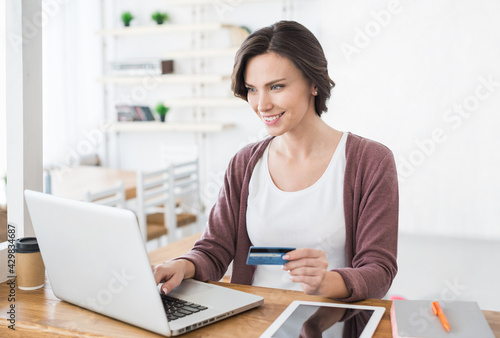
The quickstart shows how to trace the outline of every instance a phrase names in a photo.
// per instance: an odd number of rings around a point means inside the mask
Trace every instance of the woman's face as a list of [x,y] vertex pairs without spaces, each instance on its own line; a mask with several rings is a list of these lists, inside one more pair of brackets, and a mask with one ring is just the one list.
[[278,136],[288,132],[296,132],[304,125],[303,121],[316,116],[314,101],[315,95],[314,85],[303,76],[301,72],[290,60],[275,53],[267,53],[252,58],[248,61],[244,76],[247,90],[247,99],[250,105],[264,123],[269,134],[273,136]]

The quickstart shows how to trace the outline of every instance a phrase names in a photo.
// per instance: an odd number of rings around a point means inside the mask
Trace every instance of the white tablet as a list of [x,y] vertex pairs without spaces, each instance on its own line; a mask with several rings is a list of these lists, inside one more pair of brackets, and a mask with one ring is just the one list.
[[372,337],[386,309],[382,307],[360,305],[299,301],[293,301],[285,310],[262,335],[261,337],[348,337],[356,337],[363,338]]

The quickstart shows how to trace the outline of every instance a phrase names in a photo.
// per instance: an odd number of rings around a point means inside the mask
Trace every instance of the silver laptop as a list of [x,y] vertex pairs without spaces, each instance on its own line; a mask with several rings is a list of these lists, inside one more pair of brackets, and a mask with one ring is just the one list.
[[178,335],[264,304],[262,297],[192,280],[184,280],[180,286],[169,292],[168,296],[177,298],[183,301],[169,300],[179,306],[187,304],[191,313],[172,317],[172,310],[166,310],[164,297],[160,295],[140,232],[136,217],[133,211],[62,198],[33,191],[25,190],[25,196],[35,232],[53,291],[58,298],[102,314],[165,336]]

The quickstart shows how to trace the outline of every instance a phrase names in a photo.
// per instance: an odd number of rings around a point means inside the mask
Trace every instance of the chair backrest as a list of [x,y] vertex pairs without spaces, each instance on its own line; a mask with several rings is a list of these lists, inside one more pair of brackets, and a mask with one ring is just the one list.
[[180,202],[180,207],[189,212],[195,214],[200,214],[202,211],[200,192],[200,183],[199,162],[198,158],[192,160],[173,164],[172,168],[174,179],[173,186],[173,190],[175,201]]
[[85,195],[85,201],[91,202],[103,205],[124,208],[126,207],[126,198],[124,185],[122,181],[119,181],[115,186],[105,189],[97,191],[87,191]]
[[147,214],[154,208],[161,208],[164,213],[164,223],[167,228],[167,234],[170,242],[177,226],[175,212],[175,200],[172,193],[174,183],[173,166],[171,165],[159,170],[145,172],[141,171],[137,173],[137,214],[144,242],[147,242]]
[[163,162],[167,165],[173,165],[174,175],[174,192],[177,205],[180,203],[181,209],[193,214],[200,215],[204,210],[202,203],[200,189],[200,172],[199,149],[198,145],[190,145],[184,144],[180,145],[162,144],[161,148],[162,152]]

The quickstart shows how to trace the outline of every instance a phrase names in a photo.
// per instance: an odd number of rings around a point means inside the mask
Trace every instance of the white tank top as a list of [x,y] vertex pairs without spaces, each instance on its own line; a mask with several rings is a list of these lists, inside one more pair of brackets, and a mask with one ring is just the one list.
[[[344,133],[325,172],[314,184],[303,190],[292,192],[285,192],[276,187],[270,175],[268,167],[268,146],[263,155],[256,165],[249,183],[249,193],[246,218],[248,234],[253,246],[271,246],[320,249],[326,253],[329,264],[328,269],[345,267],[345,226],[343,192],[346,161],[345,150],[347,133]],[[301,290],[300,284],[291,282],[286,271],[282,270],[282,266],[258,265],[254,276],[253,285],[260,286],[296,290]]]

